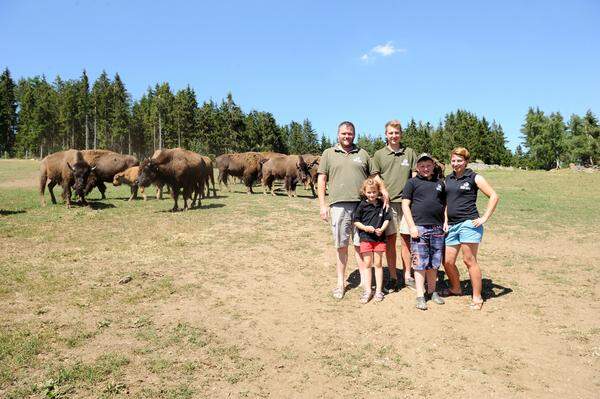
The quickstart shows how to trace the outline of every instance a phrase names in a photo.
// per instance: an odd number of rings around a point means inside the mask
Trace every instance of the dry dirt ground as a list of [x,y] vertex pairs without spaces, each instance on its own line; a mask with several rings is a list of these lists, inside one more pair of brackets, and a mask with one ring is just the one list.
[[[487,226],[480,254],[487,300],[481,312],[468,310],[469,297],[449,298],[444,306],[431,305],[427,312],[414,309],[414,293],[407,289],[387,296],[382,303],[359,304],[359,289],[352,287],[341,302],[329,294],[335,282],[334,254],[328,226],[319,220],[317,202],[301,189],[299,198],[243,194],[242,186],[203,201],[201,209],[170,214],[171,199],[127,202],[128,190],[109,187],[107,201],[93,201],[93,207],[68,209],[62,204],[41,208],[36,191],[36,161],[0,161],[0,397],[147,398],[354,398],[371,397],[598,398],[600,394],[600,334],[598,208],[600,175],[559,172],[489,171],[484,174],[501,195],[501,205]],[[349,262],[350,287],[356,286],[356,265]],[[468,289],[466,270],[460,265],[462,278]],[[128,275],[132,281],[118,282]]]

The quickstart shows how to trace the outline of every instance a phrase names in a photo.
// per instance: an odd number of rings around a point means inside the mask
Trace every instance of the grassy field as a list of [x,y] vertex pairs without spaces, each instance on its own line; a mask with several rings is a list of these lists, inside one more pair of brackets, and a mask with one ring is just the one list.
[[[127,202],[128,188],[108,186],[108,200],[99,201],[99,192],[91,193],[92,207],[66,209],[62,203],[40,208],[37,191],[37,161],[0,160],[0,397],[5,398],[205,398],[469,397],[518,398],[557,397],[597,398],[600,391],[600,276],[599,215],[600,175],[572,172],[484,171],[486,177],[502,196],[497,212],[487,225],[480,255],[487,301],[480,313],[468,310],[469,297],[449,298],[444,306],[432,305],[426,313],[414,309],[414,293],[406,289],[388,296],[383,302],[359,305],[359,289],[351,289],[342,301],[335,301],[329,293],[335,282],[334,253],[328,226],[319,220],[317,201],[300,188],[300,197],[245,195],[241,186],[204,201],[201,209],[170,214],[171,199]],[[350,282],[357,283],[356,265],[350,262]],[[460,266],[462,278],[467,281],[465,267]]]

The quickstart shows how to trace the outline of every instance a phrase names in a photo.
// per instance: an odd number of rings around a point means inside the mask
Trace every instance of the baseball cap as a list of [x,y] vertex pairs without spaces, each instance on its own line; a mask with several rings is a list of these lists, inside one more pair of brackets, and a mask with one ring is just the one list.
[[420,162],[420,161],[428,159],[433,161],[433,157],[429,154],[427,153],[423,153],[419,155],[416,161],[416,162]]

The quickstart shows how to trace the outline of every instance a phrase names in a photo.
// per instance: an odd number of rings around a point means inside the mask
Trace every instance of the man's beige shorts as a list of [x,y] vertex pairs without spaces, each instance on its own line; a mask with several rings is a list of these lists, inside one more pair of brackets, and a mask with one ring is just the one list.
[[386,236],[401,233],[399,234],[404,234],[409,235],[410,233],[407,223],[403,215],[402,207],[400,202],[390,202],[390,211],[392,218],[385,231]]
[[354,213],[359,203],[357,202],[342,202],[331,205],[330,210],[330,218],[335,248],[347,247],[350,243],[350,237],[352,237],[353,245],[358,246],[360,245],[360,241],[358,231],[353,224],[354,220],[353,219]]

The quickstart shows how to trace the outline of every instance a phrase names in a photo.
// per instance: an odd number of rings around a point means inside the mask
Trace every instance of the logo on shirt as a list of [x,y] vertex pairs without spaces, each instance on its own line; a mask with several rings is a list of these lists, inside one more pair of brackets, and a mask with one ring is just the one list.
[[353,162],[360,163],[362,164],[363,162],[359,156],[357,156],[353,158]]
[[460,190],[464,190],[466,191],[471,190],[471,187],[469,182],[464,182],[459,188]]
[[401,166],[409,166],[408,160],[406,158],[402,161]]
[[441,192],[442,190],[442,186],[443,185],[439,184],[436,186],[436,190]]

